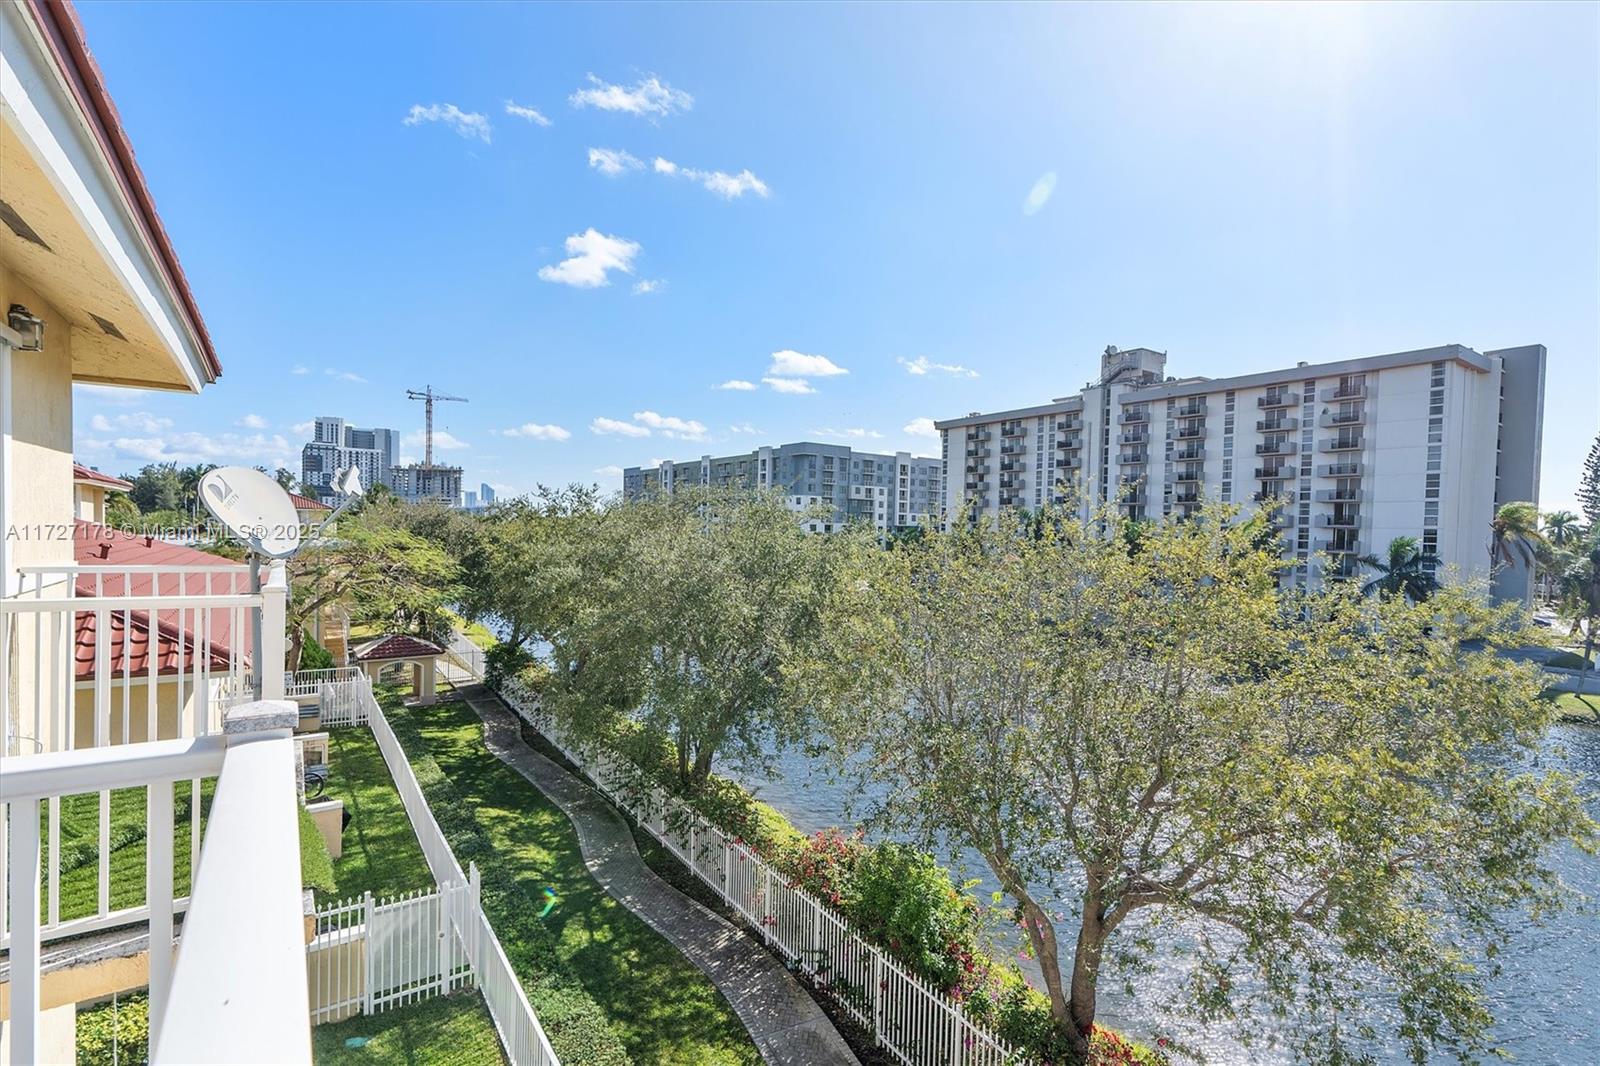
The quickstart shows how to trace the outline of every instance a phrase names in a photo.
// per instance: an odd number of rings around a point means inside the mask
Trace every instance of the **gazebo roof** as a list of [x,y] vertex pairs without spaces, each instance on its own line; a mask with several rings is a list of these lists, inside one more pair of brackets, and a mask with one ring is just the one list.
[[368,662],[427,658],[443,655],[445,650],[434,643],[406,634],[388,634],[367,642],[355,650],[354,657],[357,661]]

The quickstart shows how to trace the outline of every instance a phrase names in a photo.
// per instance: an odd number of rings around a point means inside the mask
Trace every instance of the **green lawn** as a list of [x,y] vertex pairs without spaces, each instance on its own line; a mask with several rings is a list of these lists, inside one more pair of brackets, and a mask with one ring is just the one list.
[[506,1062],[490,1016],[479,992],[471,990],[337,1023],[313,1027],[313,1061],[319,1064],[372,1064],[376,1066],[420,1066],[433,1063],[467,1066],[492,1066]]
[[334,899],[351,899],[370,891],[375,897],[393,896],[414,890],[431,888],[435,883],[385,762],[369,729],[363,728],[336,728],[329,731],[330,778],[324,797],[342,799],[352,819],[342,836],[343,855],[333,862]]
[[[98,912],[99,792],[61,797],[59,835],[61,871],[59,887],[59,916],[62,921],[92,915]],[[143,787],[115,790],[110,793],[110,910],[142,905],[145,901],[146,861],[146,791]],[[192,783],[185,781],[174,784],[174,895],[188,895],[190,872]],[[214,778],[201,782],[201,840],[215,784]],[[48,846],[49,832],[48,805],[41,805],[41,842]],[[41,916],[47,918],[48,870],[41,876]]]
[[[574,830],[564,814],[523,778],[484,750],[480,720],[462,703],[393,711],[391,720],[402,716],[454,787],[479,828],[494,847],[498,863],[524,889],[523,898],[540,898],[546,885],[554,889],[559,903],[544,922],[558,953],[605,1012],[635,1062],[658,1064],[753,1064],[761,1061],[742,1024],[712,983],[672,946],[608,895],[587,872]],[[489,914],[524,982],[529,978],[517,928],[541,921],[535,909]]]
[[1547,698],[1554,703],[1563,720],[1593,723],[1600,723],[1600,695],[1561,692],[1559,693],[1547,693]]

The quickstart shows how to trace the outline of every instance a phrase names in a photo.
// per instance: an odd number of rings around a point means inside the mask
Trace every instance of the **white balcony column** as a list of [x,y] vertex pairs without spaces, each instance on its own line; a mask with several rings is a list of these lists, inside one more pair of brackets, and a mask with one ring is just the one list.
[[10,959],[10,1061],[16,1063],[35,1063],[40,1061],[39,1022],[41,976],[38,965],[40,949],[39,892],[41,870],[40,847],[40,801],[34,798],[13,800],[10,805],[9,873]]
[[261,700],[278,700],[284,697],[284,665],[286,657],[286,613],[288,589],[285,564],[283,560],[272,560],[269,565],[266,579],[261,588],[262,604],[259,622],[261,662],[254,665],[262,684]]

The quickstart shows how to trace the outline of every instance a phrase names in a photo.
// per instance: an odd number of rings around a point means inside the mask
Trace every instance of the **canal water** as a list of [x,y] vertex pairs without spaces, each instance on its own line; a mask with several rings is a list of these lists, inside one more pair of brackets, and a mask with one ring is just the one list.
[[[1499,960],[1503,970],[1490,987],[1498,1041],[1517,1063],[1557,1066],[1600,1063],[1600,912],[1587,908],[1558,914],[1539,927],[1523,926]],[[1208,1062],[1227,1064],[1283,1063],[1292,1060],[1286,1049],[1256,1044],[1244,1048],[1221,1027],[1202,1027],[1169,1007],[1189,970],[1181,944],[1159,936],[1154,973],[1137,978],[1137,991],[1130,996],[1116,981],[1102,982],[1099,1016],[1104,1023],[1139,1037],[1171,1036],[1202,1051]],[[836,778],[826,761],[792,749],[776,756],[771,773],[740,776],[741,782],[807,832],[853,824],[850,787]],[[1577,774],[1589,795],[1600,795],[1600,727],[1560,726],[1553,729],[1540,763]],[[1600,861],[1568,848],[1556,857],[1556,865],[1567,883],[1586,896],[1600,902]],[[974,890],[984,902],[997,885],[975,857],[956,856],[951,868],[958,876],[980,880]],[[1041,987],[1036,964],[1016,955],[1018,933],[1001,937],[993,949],[1014,957],[1036,986]],[[1391,1045],[1373,1049],[1380,1063],[1400,1063],[1407,1060]],[[1600,802],[1593,802],[1591,812],[1600,818]]]

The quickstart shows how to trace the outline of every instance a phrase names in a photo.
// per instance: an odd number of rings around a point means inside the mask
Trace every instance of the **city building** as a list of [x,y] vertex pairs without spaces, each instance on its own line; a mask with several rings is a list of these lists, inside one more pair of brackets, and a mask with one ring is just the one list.
[[392,468],[390,484],[395,494],[404,500],[415,502],[435,500],[454,506],[458,505],[462,497],[463,468],[456,466],[429,466],[419,463]]
[[478,497],[482,505],[486,506],[496,501],[496,495],[495,491],[489,483],[485,482],[480,484]]
[[747,453],[679,462],[667,460],[652,468],[630,467],[623,472],[623,498],[631,500],[687,484],[779,489],[795,511],[827,506],[829,513],[806,521],[808,531],[829,532],[855,521],[869,522],[877,529],[888,531],[938,522],[943,491],[941,460],[901,452],[890,454],[857,451],[844,445],[801,442],[773,447],[764,446]]
[[[1438,347],[1216,379],[1167,377],[1164,351],[1106,348],[1097,379],[1078,393],[1035,406],[940,421],[947,516],[994,514],[1007,507],[1037,507],[1074,500],[1085,510],[1112,500],[1132,518],[1157,520],[1191,514],[1205,501],[1237,502],[1250,509],[1273,503],[1295,580],[1309,578],[1313,552],[1326,552],[1336,573],[1356,574],[1362,554],[1382,554],[1391,538],[1416,536],[1425,551],[1463,572],[1487,572],[1489,526],[1498,504],[1538,498],[1546,350],[1540,344],[1481,353],[1457,344]],[[1524,567],[1496,574],[1496,595],[1526,599],[1532,583]]]
[[342,418],[324,416],[314,419],[313,439],[302,448],[301,485],[323,496],[333,495],[332,485],[337,474],[354,465],[359,471],[363,486],[370,487],[381,484],[394,488],[392,472],[398,465],[399,432],[386,428],[361,429],[350,425]]
[[463,492],[462,507],[467,510],[475,510],[480,507],[479,496],[478,492],[471,490],[467,490]]

